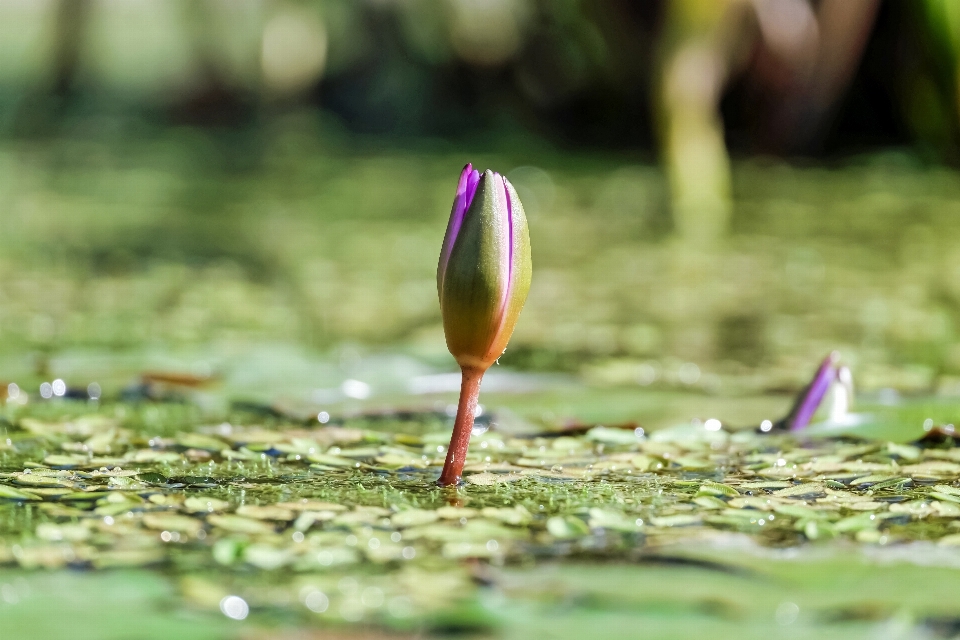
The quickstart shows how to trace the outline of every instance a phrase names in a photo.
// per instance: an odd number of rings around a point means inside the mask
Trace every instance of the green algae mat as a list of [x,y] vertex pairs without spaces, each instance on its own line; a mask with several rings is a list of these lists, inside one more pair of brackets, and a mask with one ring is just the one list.
[[879,637],[954,637],[960,624],[960,447],[938,414],[949,415],[949,405],[912,402],[875,408],[853,429],[813,429],[802,437],[694,421],[647,432],[633,425],[606,426],[582,424],[522,429],[501,427],[495,410],[477,423],[462,488],[435,487],[452,419],[444,412],[378,412],[317,422],[237,408],[226,422],[205,425],[187,402],[51,401],[22,406],[8,401],[0,433],[0,615],[6,638],[250,638],[459,636],[500,638]]

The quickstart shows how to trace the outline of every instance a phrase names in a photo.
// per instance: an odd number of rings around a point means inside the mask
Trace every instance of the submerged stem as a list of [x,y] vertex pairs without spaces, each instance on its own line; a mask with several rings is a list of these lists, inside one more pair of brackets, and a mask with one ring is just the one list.
[[462,379],[460,397],[453,431],[444,466],[438,482],[442,486],[455,485],[459,483],[465,461],[474,422],[481,381],[485,370],[471,367],[462,367]]

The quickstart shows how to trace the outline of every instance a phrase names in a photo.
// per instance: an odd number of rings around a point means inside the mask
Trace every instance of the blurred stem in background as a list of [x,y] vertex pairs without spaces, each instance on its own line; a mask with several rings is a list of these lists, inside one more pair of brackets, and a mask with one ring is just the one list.
[[18,107],[14,111],[11,121],[15,132],[25,134],[46,133],[54,130],[75,97],[81,60],[85,46],[92,0],[58,0],[50,9],[49,22],[51,26],[50,48],[47,67],[41,70],[37,78],[32,78]]
[[711,243],[721,236],[727,226],[732,208],[730,166],[723,134],[723,125],[719,112],[719,101],[730,70],[730,43],[735,30],[733,13],[740,3],[736,0],[673,0],[667,14],[657,94],[661,151],[669,178],[672,208],[676,227],[681,237],[697,244]]
[[858,66],[879,5],[878,0],[823,0],[816,4],[803,0],[673,0],[669,5],[662,38],[656,109],[662,157],[670,180],[672,210],[680,237],[701,246],[721,238],[728,224],[732,208],[730,165],[719,106],[729,83],[744,72],[753,80],[753,93],[767,108],[756,114],[762,132],[758,137],[764,150],[787,154],[817,149],[839,99]]
[[755,11],[756,30],[759,40],[750,70],[751,74],[769,95],[767,111],[762,120],[760,137],[766,150],[782,154],[806,153],[819,151],[841,97],[858,67],[879,8],[879,0],[822,0],[816,4],[804,0],[751,0]]
[[182,16],[182,22],[189,35],[188,41],[192,49],[191,56],[195,62],[197,78],[195,91],[187,94],[181,108],[181,114],[184,119],[200,124],[219,122],[229,118],[232,113],[236,112],[238,104],[241,100],[239,87],[232,85],[219,59],[215,31],[215,18],[209,0],[181,0],[178,4],[179,11]]
[[52,93],[61,98],[66,98],[74,87],[88,18],[90,11],[90,0],[59,0],[56,7],[55,30],[55,49],[53,59],[53,72]]

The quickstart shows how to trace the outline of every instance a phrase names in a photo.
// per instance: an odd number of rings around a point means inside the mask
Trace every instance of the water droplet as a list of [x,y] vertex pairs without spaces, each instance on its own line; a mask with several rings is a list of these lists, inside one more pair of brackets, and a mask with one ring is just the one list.
[[329,598],[321,591],[314,589],[307,594],[303,599],[304,604],[307,608],[316,613],[323,613],[329,608]]
[[240,596],[231,595],[223,598],[220,602],[220,608],[223,614],[229,618],[236,620],[243,620],[249,615],[249,606]]
[[344,395],[350,398],[362,400],[370,397],[372,389],[369,384],[356,379],[347,379],[342,383],[341,390]]

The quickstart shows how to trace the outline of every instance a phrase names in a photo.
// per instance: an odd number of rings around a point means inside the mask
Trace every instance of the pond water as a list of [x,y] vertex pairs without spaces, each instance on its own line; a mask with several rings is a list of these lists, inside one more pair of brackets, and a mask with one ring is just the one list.
[[[713,245],[692,244],[672,233],[660,171],[634,158],[567,154],[524,147],[509,153],[353,146],[301,134],[303,121],[254,137],[205,137],[186,131],[93,142],[83,136],[0,146],[0,396],[0,618],[15,637],[129,638],[129,615],[137,615],[138,637],[367,638],[455,634],[492,638],[953,637],[960,611],[951,595],[960,584],[960,451],[951,428],[960,418],[960,343],[954,335],[960,297],[960,182],[952,172],[894,154],[853,159],[833,167],[801,167],[758,161],[736,164],[736,209],[729,236]],[[445,452],[458,381],[443,342],[436,300],[435,265],[456,173],[466,160],[504,170],[517,186],[530,218],[535,270],[531,295],[510,348],[485,382],[463,488],[443,491],[433,485]],[[783,415],[824,354],[838,348],[858,382],[858,422],[846,428],[814,426],[800,437],[754,429]]]

